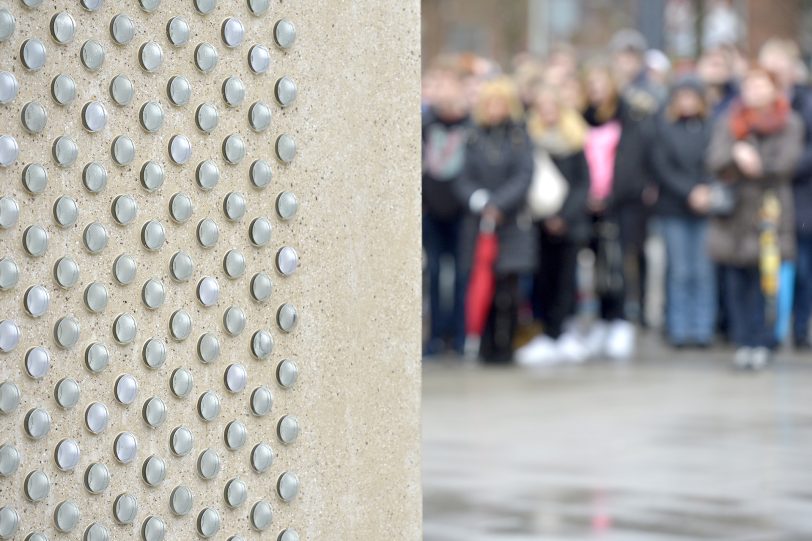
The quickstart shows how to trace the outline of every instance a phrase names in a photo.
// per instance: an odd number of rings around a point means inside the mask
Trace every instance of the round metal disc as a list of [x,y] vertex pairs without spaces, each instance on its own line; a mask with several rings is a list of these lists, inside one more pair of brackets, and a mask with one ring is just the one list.
[[150,160],[144,163],[141,170],[140,177],[142,186],[148,191],[152,192],[158,189],[163,185],[165,177],[164,169],[158,162]]
[[171,103],[176,106],[182,106],[188,104],[191,98],[192,90],[189,80],[182,76],[172,76],[167,85],[167,95]]
[[131,314],[125,313],[116,317],[113,324],[113,335],[116,341],[120,344],[125,345],[133,342],[137,333],[137,323],[135,319]]
[[263,15],[269,10],[270,0],[248,0],[248,6],[251,14],[258,17]]
[[68,196],[62,196],[57,198],[53,207],[53,214],[56,224],[64,229],[72,226],[77,222],[79,210],[75,200]]
[[264,302],[268,300],[272,293],[272,281],[269,275],[263,272],[260,272],[253,276],[250,287],[252,298],[258,302]]
[[228,506],[235,509],[241,506],[247,500],[248,492],[248,488],[245,482],[238,478],[234,478],[227,482],[224,489],[224,498]]
[[224,81],[222,88],[222,92],[223,98],[227,105],[231,107],[237,107],[244,101],[246,90],[244,83],[237,76],[231,76]]
[[80,337],[80,327],[79,320],[71,316],[66,316],[59,319],[54,326],[54,331],[53,333],[55,341],[60,348],[65,349],[70,349],[77,343]]
[[12,258],[5,257],[0,259],[0,291],[3,291],[11,289],[18,283],[19,277],[19,269],[16,263]]
[[3,7],[0,11],[0,42],[5,42],[14,34],[16,27],[16,22],[14,17],[9,10]]
[[205,133],[210,133],[217,127],[219,119],[219,115],[215,105],[208,103],[203,103],[196,109],[196,123],[199,129]]
[[198,473],[200,477],[206,480],[211,480],[219,474],[221,467],[221,461],[217,453],[211,449],[206,449],[198,456],[197,467]]
[[271,411],[273,403],[273,399],[272,392],[267,387],[261,386],[252,391],[250,403],[252,413],[256,416],[261,417],[266,415]]
[[206,43],[201,43],[196,48],[194,57],[196,66],[202,73],[209,73],[214,69],[218,61],[218,53],[213,45]]
[[10,381],[5,381],[0,384],[0,413],[5,414],[12,413],[19,405],[21,395],[18,386]]
[[272,226],[268,219],[261,217],[253,220],[251,223],[249,230],[249,237],[252,244],[257,247],[262,247],[268,244],[271,240]]
[[198,284],[197,289],[197,298],[202,305],[206,307],[210,307],[216,304],[219,298],[220,290],[219,284],[216,278],[208,276],[201,279]]
[[149,279],[144,285],[142,289],[142,301],[146,308],[154,310],[162,306],[165,300],[166,293],[165,288],[161,280],[157,279]]
[[22,181],[23,185],[27,191],[33,194],[40,194],[46,189],[48,182],[48,174],[46,169],[40,163],[33,163],[25,166],[22,175]]
[[281,532],[278,541],[300,541],[299,534],[294,530],[290,529],[286,529]]
[[263,102],[259,101],[251,105],[248,115],[250,127],[257,132],[264,132],[270,127],[272,116],[271,110],[269,106]]
[[260,330],[254,333],[251,340],[251,353],[259,360],[266,360],[271,354],[274,347],[274,341],[272,336],[268,331]]
[[16,161],[19,154],[19,146],[16,140],[13,136],[3,135],[0,138],[0,166],[5,167],[9,167]]
[[110,358],[110,354],[108,349],[103,343],[95,342],[89,345],[85,350],[85,363],[87,367],[92,373],[97,374],[103,372],[109,364]]
[[168,39],[173,46],[180,47],[188,43],[191,32],[190,27],[187,21],[180,17],[173,17],[168,21],[166,30]]
[[118,14],[112,18],[110,25],[110,34],[114,41],[120,45],[124,45],[130,42],[134,38],[135,32],[135,24],[131,18],[125,14]]
[[58,259],[54,267],[54,277],[58,285],[65,289],[75,286],[80,277],[80,270],[78,265],[75,260],[69,257],[63,257]]
[[44,106],[38,102],[27,102],[21,110],[21,122],[26,131],[32,134],[39,134],[45,129],[47,122],[47,112]]
[[191,334],[192,322],[190,315],[185,310],[178,310],[171,315],[170,322],[170,333],[175,340],[180,341],[185,340]]
[[118,523],[123,525],[132,524],[135,520],[138,510],[138,506],[136,498],[130,494],[125,493],[121,494],[115,499],[113,507],[113,516]]
[[46,410],[39,408],[33,408],[27,413],[24,420],[24,426],[26,435],[35,440],[40,439],[47,435],[51,427],[51,417]]
[[150,220],[143,225],[142,232],[142,243],[147,250],[154,251],[160,250],[166,242],[166,233],[164,228],[160,221],[154,220]]
[[184,368],[177,368],[172,374],[170,382],[170,390],[179,398],[184,398],[192,392],[193,388],[193,378],[191,372]]
[[269,185],[272,179],[272,170],[270,164],[264,160],[257,160],[252,163],[249,173],[250,179],[253,186],[259,189],[263,189]]
[[285,76],[276,81],[275,88],[275,96],[278,102],[283,108],[288,107],[293,104],[297,96],[298,89],[296,83],[289,77]]
[[91,132],[99,132],[106,126],[107,120],[107,113],[103,103],[96,101],[91,101],[84,105],[82,112],[82,117],[84,128]]
[[295,195],[291,192],[281,192],[277,198],[276,205],[277,213],[282,220],[288,221],[294,218],[298,209],[298,201]]
[[122,254],[115,259],[113,266],[113,275],[117,282],[122,285],[127,285],[133,282],[137,273],[137,261],[131,256],[126,254]]
[[277,370],[277,379],[280,385],[285,388],[290,388],[295,384],[298,377],[298,368],[294,361],[286,359],[279,363]]
[[248,55],[250,69],[257,74],[264,74],[270,69],[270,53],[268,49],[261,45],[255,45],[250,48]]
[[161,340],[156,338],[152,338],[146,341],[142,349],[142,358],[147,367],[154,369],[158,369],[165,363],[167,356],[167,349],[166,344]]
[[215,362],[219,357],[221,349],[219,339],[212,333],[205,333],[199,338],[197,349],[198,355],[202,363],[209,364]]
[[93,522],[85,531],[84,534],[83,541],[110,541],[110,535],[108,529],[103,525],[97,522]]
[[294,24],[290,21],[286,19],[281,19],[274,25],[274,39],[278,46],[284,49],[289,49],[294,45],[296,38],[296,29]]
[[125,106],[130,104],[134,97],[134,86],[130,79],[125,75],[121,74],[114,77],[111,81],[109,89],[111,97],[116,104],[120,106]]
[[71,501],[63,501],[57,505],[54,512],[54,525],[57,530],[62,533],[70,533],[79,523],[81,515],[78,505]]
[[263,473],[271,467],[274,459],[274,453],[271,447],[265,443],[260,443],[253,448],[251,454],[251,467],[258,473]]
[[73,78],[66,74],[59,74],[51,81],[51,93],[53,100],[59,105],[64,106],[73,102],[77,94],[77,89],[76,84]]
[[158,70],[162,64],[163,60],[163,52],[161,47],[156,41],[148,41],[141,46],[139,50],[139,60],[142,67],[145,71],[152,73]]
[[13,351],[18,345],[22,335],[21,330],[17,323],[11,320],[2,320],[0,323],[0,352],[7,353]]
[[298,315],[296,308],[291,304],[285,304],[281,305],[277,313],[277,321],[279,328],[283,331],[288,333],[293,331],[297,323]]
[[107,289],[101,282],[94,282],[89,284],[84,293],[84,301],[87,308],[94,313],[100,313],[104,311],[108,304],[109,296]]
[[50,296],[46,288],[40,284],[29,288],[24,295],[23,302],[26,312],[33,317],[39,317],[43,315],[47,312],[50,302]]
[[193,204],[191,198],[184,193],[176,193],[171,197],[169,206],[170,216],[175,223],[184,223],[190,219],[193,213]]
[[289,415],[286,415],[281,418],[278,424],[277,431],[280,440],[285,444],[291,444],[298,438],[300,427],[299,422],[297,418]]
[[171,138],[169,144],[169,155],[173,162],[178,165],[182,165],[188,162],[192,154],[192,145],[190,140],[186,137],[182,135],[176,135]]
[[88,430],[93,434],[100,434],[106,429],[109,421],[109,412],[106,406],[102,403],[98,402],[94,402],[89,405],[85,412],[85,423]]
[[117,460],[123,464],[128,464],[133,462],[137,456],[138,444],[135,435],[129,432],[123,432],[116,437],[114,443],[114,454]]
[[173,279],[179,282],[184,282],[190,279],[194,270],[194,266],[192,258],[186,252],[176,252],[170,260],[170,273]]
[[223,23],[221,29],[221,36],[224,43],[227,47],[232,48],[238,47],[242,42],[244,38],[245,32],[244,26],[242,24],[237,18],[229,17]]
[[231,421],[226,427],[224,433],[224,439],[227,449],[234,451],[243,447],[247,440],[247,430],[244,424],[238,421]]
[[170,438],[170,448],[173,454],[179,457],[186,456],[192,451],[194,443],[192,432],[187,428],[183,426],[179,426],[172,431]]
[[221,406],[219,397],[212,391],[207,391],[201,395],[198,401],[198,412],[201,418],[205,421],[212,421],[219,415]]
[[224,374],[224,380],[226,388],[233,393],[238,393],[244,390],[248,382],[248,374],[245,366],[239,363],[235,363],[229,366],[228,366]]
[[157,428],[165,422],[167,415],[167,408],[165,403],[158,397],[150,397],[144,404],[142,411],[142,415],[146,423],[152,428]]
[[20,463],[20,452],[11,444],[5,443],[0,446],[0,476],[5,477],[9,477],[15,473],[19,467]]
[[279,272],[285,276],[291,276],[297,270],[299,263],[299,258],[295,249],[286,245],[280,249],[276,257],[276,265]]
[[214,220],[207,218],[199,222],[197,229],[197,235],[200,245],[204,248],[211,248],[216,244],[219,238],[219,228]]
[[144,541],[164,541],[166,535],[167,529],[165,522],[157,516],[149,516],[144,522],[141,530],[141,534]]
[[236,279],[241,277],[245,273],[246,267],[246,262],[245,257],[239,250],[231,249],[225,255],[223,261],[223,266],[226,276],[231,279]]
[[166,474],[166,464],[164,460],[156,455],[152,455],[144,461],[142,469],[142,475],[146,484],[152,487],[158,486],[165,480]]
[[227,136],[223,142],[222,151],[225,161],[230,164],[238,164],[244,159],[246,152],[245,143],[237,133]]
[[276,142],[276,152],[278,159],[284,163],[291,163],[294,159],[296,155],[296,146],[295,141],[291,135],[287,134],[281,134]]
[[44,228],[38,225],[30,226],[23,232],[23,247],[28,254],[34,257],[42,256],[46,252],[48,245],[48,233]]
[[129,164],[134,160],[136,152],[135,145],[131,138],[125,135],[120,135],[114,139],[111,148],[111,155],[115,163],[120,166],[124,166]]
[[83,170],[83,183],[86,189],[92,193],[99,193],[104,189],[107,183],[108,175],[104,166],[97,162],[89,162]]
[[80,58],[86,69],[93,72],[98,71],[103,65],[105,58],[105,50],[102,44],[95,40],[88,40],[84,42],[80,51]]
[[25,480],[24,487],[24,491],[27,499],[33,502],[37,502],[45,500],[50,494],[51,483],[49,478],[45,472],[41,470],[36,470],[29,473]]
[[206,15],[214,11],[217,4],[217,0],[194,0],[194,5],[196,10],[202,15]]
[[184,516],[191,512],[193,505],[193,495],[191,489],[188,487],[180,485],[174,488],[170,496],[170,508],[175,515],[180,516]]
[[284,502],[291,502],[298,494],[300,484],[298,476],[291,472],[284,472],[279,478],[277,485],[277,492]]
[[160,6],[161,0],[139,0],[139,4],[142,10],[148,13],[154,12]]
[[236,222],[242,219],[246,212],[246,203],[245,196],[238,192],[230,192],[225,196],[223,203],[223,209],[224,213],[229,220]]
[[50,28],[51,36],[56,43],[63,45],[71,42],[75,36],[76,24],[72,16],[67,12],[60,12],[52,17],[50,23]]
[[218,168],[214,161],[210,160],[206,160],[199,163],[196,169],[196,180],[199,187],[204,191],[208,191],[214,188],[219,181],[220,173]]
[[57,444],[54,454],[54,458],[57,468],[62,471],[72,471],[78,465],[81,455],[80,447],[78,441],[71,439],[64,439]]
[[54,395],[55,400],[60,407],[64,409],[71,409],[77,405],[80,397],[80,386],[76,381],[70,378],[62,378],[57,384],[55,388]]
[[46,59],[46,48],[42,41],[35,38],[25,40],[22,44],[20,52],[20,58],[24,66],[28,69],[33,71],[41,69],[45,65]]
[[110,473],[107,467],[101,463],[94,463],[87,468],[85,474],[85,488],[92,494],[99,494],[103,492],[109,487],[110,481]]
[[138,395],[138,383],[135,377],[129,374],[123,374],[115,381],[114,393],[116,400],[123,405],[129,405],[135,402]]
[[252,528],[258,531],[263,531],[269,528],[273,519],[273,512],[270,503],[264,500],[260,500],[253,505],[249,517]]
[[139,119],[142,126],[147,132],[154,133],[160,130],[164,121],[164,113],[160,103],[153,101],[145,102],[139,112]]
[[211,508],[204,508],[199,514],[197,520],[197,529],[199,534],[204,538],[211,538],[220,530],[221,524],[220,514],[215,510]]
[[236,306],[230,306],[224,313],[223,321],[224,327],[228,334],[232,336],[237,336],[243,332],[247,322],[247,317],[244,311],[240,308]]
[[[19,84],[17,79],[12,72],[4,71],[0,71],[0,104],[4,105],[13,101],[17,96],[19,89]],[[0,10],[0,18],[3,12],[8,13],[6,10]]]

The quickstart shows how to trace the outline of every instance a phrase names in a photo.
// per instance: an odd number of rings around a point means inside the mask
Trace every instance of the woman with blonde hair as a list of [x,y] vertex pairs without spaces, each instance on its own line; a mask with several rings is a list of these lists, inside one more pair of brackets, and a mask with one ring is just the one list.
[[526,199],[533,172],[532,146],[522,121],[523,109],[514,83],[508,78],[503,77],[484,82],[473,111],[474,127],[470,134],[466,149],[466,162],[459,180],[454,186],[455,193],[467,210],[463,228],[461,261],[470,269],[477,235],[483,222],[493,226],[499,242],[499,252],[494,268],[496,279],[495,295],[480,346],[480,356],[487,362],[509,362],[512,358],[512,343],[516,328],[519,299],[518,280],[519,275],[533,270],[535,262],[535,244],[531,220],[526,210]]
[[[587,125],[578,111],[566,105],[559,89],[547,83],[537,90],[528,121],[528,130],[535,148],[536,169],[530,199],[539,243],[537,270],[534,279],[534,299],[544,331],[516,353],[517,363],[528,365],[543,364],[567,360],[576,361],[584,360],[583,348],[579,347],[579,339],[569,333],[564,333],[564,321],[574,313],[576,290],[575,276],[578,249],[588,241],[590,226],[587,213],[587,200],[590,184],[589,170],[584,151],[587,129]],[[536,190],[541,190],[539,197],[544,196],[548,204],[534,205]]]

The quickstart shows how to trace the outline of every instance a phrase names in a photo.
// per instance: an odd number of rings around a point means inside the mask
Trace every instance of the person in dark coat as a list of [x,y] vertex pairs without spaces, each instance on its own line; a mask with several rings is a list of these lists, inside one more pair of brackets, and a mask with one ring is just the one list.
[[708,244],[711,257],[725,266],[724,286],[732,341],[737,347],[734,363],[739,367],[763,368],[769,360],[771,348],[775,347],[775,332],[766,315],[766,303],[760,266],[765,248],[761,238],[766,224],[775,230],[777,249],[782,260],[794,260],[796,253],[794,207],[791,180],[801,154],[803,142],[803,124],[779,89],[772,74],[761,68],[752,68],[742,81],[741,96],[715,125],[707,155],[707,166],[711,173],[730,183],[736,193],[736,205],[730,216],[712,218]]
[[[442,352],[448,340],[455,351],[462,354],[465,336],[464,321],[464,301],[466,278],[459,260],[459,238],[463,209],[453,191],[453,186],[458,180],[463,168],[465,157],[464,153],[470,124],[462,73],[455,58],[444,58],[438,60],[432,68],[432,77],[434,81],[431,104],[423,116],[422,130],[423,160],[422,189],[423,213],[423,246],[426,254],[428,279],[430,332],[428,340],[424,347],[424,354],[429,355]],[[440,289],[441,259],[445,256],[454,264],[453,296],[451,306],[444,306]]]
[[666,246],[667,262],[666,282],[667,306],[666,328],[669,342],[676,347],[692,345],[703,347],[711,345],[716,318],[716,279],[714,266],[706,252],[707,219],[710,197],[709,181],[705,166],[705,153],[710,139],[711,122],[708,118],[702,83],[696,77],[686,76],[673,85],[668,106],[657,118],[655,143],[652,148],[652,163],[659,190],[659,196],[655,210]]
[[809,335],[810,314],[812,316],[812,96],[808,87],[798,83],[798,68],[802,61],[799,49],[795,42],[776,38],[766,42],[760,51],[759,60],[762,65],[776,76],[777,81],[792,107],[802,120],[804,129],[804,142],[802,154],[794,174],[792,187],[795,209],[795,225],[797,241],[796,276],[794,302],[793,340],[796,348],[806,350],[812,347]]
[[[583,354],[573,348],[575,338],[563,332],[565,320],[574,314],[576,301],[576,263],[578,250],[589,240],[590,226],[587,210],[587,199],[590,185],[588,165],[583,151],[587,130],[586,124],[578,111],[565,106],[559,90],[550,85],[537,90],[528,122],[528,129],[535,147],[536,161],[549,156],[555,169],[566,183],[566,195],[555,210],[549,209],[549,215],[534,216],[539,243],[537,270],[534,277],[534,296],[539,309],[543,332],[515,353],[517,362],[526,365],[544,364],[568,360],[579,361],[584,360]],[[543,174],[539,167],[535,174]]]
[[609,259],[615,262],[605,272],[599,269],[599,280],[608,286],[599,288],[601,317],[608,324],[607,328],[596,327],[593,354],[618,359],[630,358],[634,351],[634,327],[628,320],[625,307],[627,286],[637,290],[641,283],[639,260],[646,234],[646,211],[643,204],[643,192],[650,178],[647,157],[651,136],[651,122],[650,111],[636,108],[622,99],[607,67],[599,63],[588,67],[585,74],[586,108],[583,114],[589,126],[585,149],[591,180],[589,206],[594,222],[593,246],[598,256],[598,264],[605,259],[600,254],[617,254]]
[[519,298],[518,279],[520,274],[534,271],[536,250],[531,218],[526,209],[526,199],[533,173],[532,146],[522,121],[523,109],[513,82],[506,77],[489,81],[483,85],[473,115],[475,126],[469,136],[464,169],[454,189],[458,199],[468,211],[463,224],[462,259],[470,270],[480,225],[484,221],[496,225],[499,250],[494,270],[496,275],[496,291],[481,344],[480,355],[486,362],[511,362],[513,352],[513,340],[516,329]]

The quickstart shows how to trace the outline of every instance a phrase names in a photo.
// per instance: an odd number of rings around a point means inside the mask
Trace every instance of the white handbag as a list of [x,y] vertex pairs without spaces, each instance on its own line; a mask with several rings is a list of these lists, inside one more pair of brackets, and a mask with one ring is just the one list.
[[528,205],[534,220],[542,220],[556,215],[561,209],[568,194],[569,188],[568,183],[550,157],[549,153],[537,150],[534,155],[534,174],[528,194]]

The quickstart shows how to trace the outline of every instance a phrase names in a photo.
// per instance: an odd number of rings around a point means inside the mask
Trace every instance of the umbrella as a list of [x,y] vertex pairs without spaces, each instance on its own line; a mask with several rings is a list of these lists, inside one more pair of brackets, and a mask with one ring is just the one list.
[[466,296],[466,343],[465,348],[467,356],[478,354],[480,339],[484,330],[493,300],[495,289],[494,264],[498,254],[498,241],[493,221],[483,219],[480,224],[480,230],[476,242],[473,263]]

